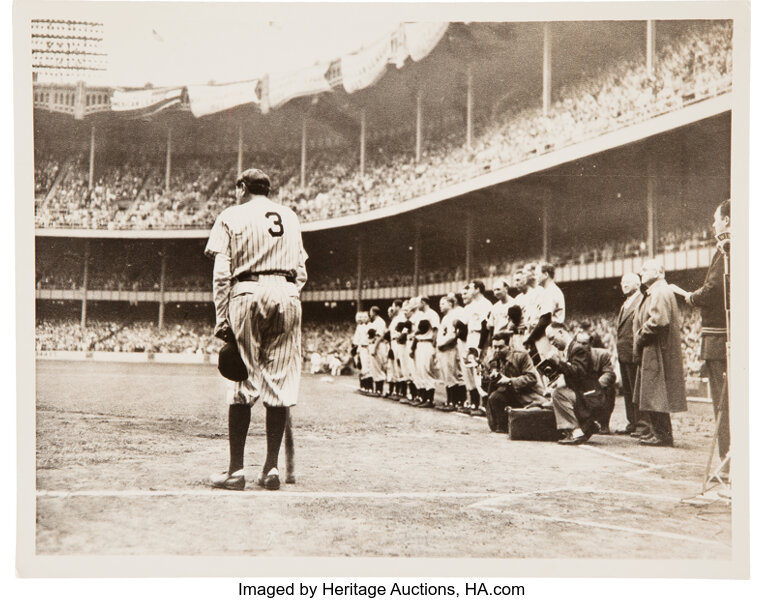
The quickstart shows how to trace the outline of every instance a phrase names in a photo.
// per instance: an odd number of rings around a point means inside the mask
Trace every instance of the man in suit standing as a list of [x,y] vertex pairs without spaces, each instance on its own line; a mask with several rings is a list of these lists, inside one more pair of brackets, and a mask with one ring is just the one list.
[[617,336],[616,345],[624,397],[624,401],[627,423],[624,429],[616,431],[616,434],[640,436],[648,431],[647,424],[640,420],[638,410],[633,397],[633,392],[637,369],[633,345],[633,325],[634,317],[642,299],[639,276],[634,273],[625,273],[621,280],[621,290],[626,298],[620,309],[617,320]]
[[634,321],[634,351],[639,363],[634,390],[634,400],[648,421],[652,435],[639,440],[641,444],[651,446],[673,446],[673,435],[670,414],[687,410],[681,337],[681,319],[674,292],[665,280],[664,268],[656,259],[649,259],[643,265],[641,271],[642,284],[647,287]]

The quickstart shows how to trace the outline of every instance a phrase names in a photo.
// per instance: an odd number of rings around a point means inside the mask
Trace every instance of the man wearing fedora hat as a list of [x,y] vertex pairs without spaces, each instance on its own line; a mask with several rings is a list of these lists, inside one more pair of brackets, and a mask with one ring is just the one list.
[[307,256],[303,246],[300,224],[293,210],[269,199],[270,181],[265,173],[257,169],[247,169],[236,180],[237,205],[226,208],[215,221],[204,253],[214,259],[213,294],[216,312],[215,335],[229,343],[229,353],[234,343],[246,368],[246,378],[236,382],[229,409],[228,421],[230,458],[227,470],[210,478],[214,487],[242,490],[245,485],[243,465],[245,443],[251,416],[251,408],[260,397],[266,409],[267,453],[258,484],[267,489],[279,489],[278,458],[290,407],[296,405],[301,365],[301,322],[302,312],[299,294],[307,279],[305,264]]

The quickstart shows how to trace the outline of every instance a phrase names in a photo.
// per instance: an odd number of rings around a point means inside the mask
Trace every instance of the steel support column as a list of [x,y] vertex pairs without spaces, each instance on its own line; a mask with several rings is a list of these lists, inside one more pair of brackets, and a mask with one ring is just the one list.
[[363,240],[361,236],[357,236],[357,270],[356,275],[357,279],[356,288],[356,311],[359,312],[362,310],[362,287],[363,265]]
[[84,331],[87,325],[87,300],[88,280],[88,276],[90,252],[90,240],[86,238],[85,243],[82,289],[81,321],[81,327]]
[[657,242],[656,237],[656,218],[655,195],[656,174],[655,171],[655,160],[652,153],[648,155],[647,164],[646,200],[647,210],[647,249],[649,257],[654,257],[656,253]]
[[645,54],[646,58],[647,77],[652,78],[654,74],[656,44],[655,35],[655,21],[649,19],[646,23],[646,50]]
[[160,278],[158,322],[158,327],[161,331],[164,327],[165,313],[165,290],[167,254],[166,245],[163,243],[160,253],[161,261],[160,274]]

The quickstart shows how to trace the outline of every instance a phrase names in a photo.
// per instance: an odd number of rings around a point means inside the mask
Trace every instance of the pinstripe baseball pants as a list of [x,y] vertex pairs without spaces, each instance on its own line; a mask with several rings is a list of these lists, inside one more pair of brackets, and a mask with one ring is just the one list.
[[463,384],[460,364],[456,345],[454,347],[444,351],[437,350],[438,362],[443,382],[448,387]]
[[252,405],[261,397],[264,404],[271,407],[287,407],[296,405],[299,386],[301,362],[301,324],[302,310],[296,286],[279,276],[261,276],[259,281],[235,283],[229,304],[229,320],[249,376],[247,380],[236,384],[231,403],[246,403]]
[[464,384],[468,390],[473,390],[477,388],[473,370],[469,368],[465,365],[465,358],[467,351],[467,345],[465,341],[459,340],[457,342],[457,349],[459,362]]
[[424,340],[418,340],[415,352],[415,384],[419,387],[425,389],[434,389],[437,378],[435,359],[435,349],[432,341]]

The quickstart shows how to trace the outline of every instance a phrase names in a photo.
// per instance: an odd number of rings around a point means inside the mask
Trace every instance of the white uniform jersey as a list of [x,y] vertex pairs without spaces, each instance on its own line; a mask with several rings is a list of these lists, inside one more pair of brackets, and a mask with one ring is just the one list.
[[401,310],[396,315],[392,317],[389,325],[389,329],[391,342],[396,343],[398,342],[398,338],[400,334],[397,330],[398,324],[406,320]]
[[468,335],[467,344],[469,348],[474,348],[479,349],[480,336],[484,322],[487,323],[492,307],[491,302],[482,295],[471,302],[465,307],[465,311],[468,317]]
[[488,327],[493,329],[494,334],[502,332],[508,331],[510,322],[507,312],[510,307],[515,304],[512,298],[508,298],[507,302],[496,302],[492,307],[488,319]]
[[528,328],[532,328],[536,326],[540,317],[547,312],[552,313],[552,308],[548,301],[545,288],[538,286],[528,290],[525,296],[525,323]]
[[212,257],[216,254],[222,254],[231,258],[231,274],[232,278],[245,273],[260,273],[276,271],[290,272],[294,274],[299,291],[307,280],[305,265],[307,257],[303,245],[299,221],[294,211],[263,196],[258,196],[243,204],[228,207],[220,214],[213,225],[205,251],[206,255]]
[[525,293],[518,293],[513,299],[514,303],[521,307],[522,311],[522,318],[520,326],[525,326],[527,323],[527,314],[526,301],[527,297]]
[[358,323],[352,341],[353,345],[360,347],[369,345],[368,330],[369,324]]
[[[428,307],[425,311],[418,310],[413,314],[411,319],[412,323],[412,330],[418,340],[432,340],[434,341],[440,321],[439,315],[432,309]],[[418,332],[419,322],[425,319],[430,322],[431,328],[427,333],[422,334]]]
[[456,314],[454,307],[441,317],[442,318],[437,333],[436,345],[440,346],[456,338],[456,332],[454,323]]
[[379,316],[376,316],[367,327],[367,331],[374,330],[374,335],[379,337],[383,336],[386,330],[387,330],[387,326],[383,318]]
[[545,303],[544,308],[550,308],[552,313],[552,321],[562,323],[565,321],[565,299],[562,291],[553,280],[549,279],[545,288]]

